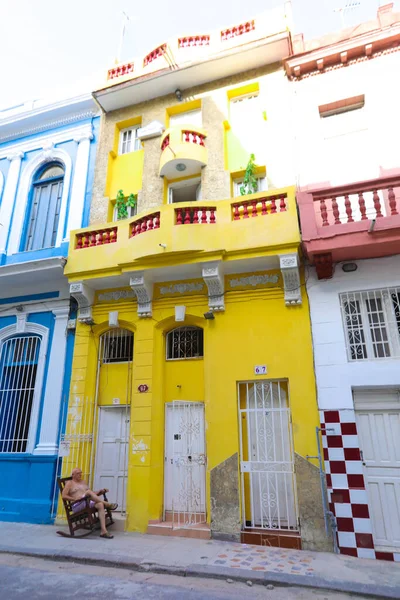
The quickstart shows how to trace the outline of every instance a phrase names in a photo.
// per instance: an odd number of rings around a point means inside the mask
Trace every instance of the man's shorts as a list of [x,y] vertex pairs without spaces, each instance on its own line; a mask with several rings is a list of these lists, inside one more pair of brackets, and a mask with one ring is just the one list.
[[[77,502],[75,502],[72,506],[72,511],[75,513],[80,511],[86,508],[87,506],[86,500],[81,500]],[[95,506],[95,502],[91,500],[89,503],[90,508],[92,508]]]

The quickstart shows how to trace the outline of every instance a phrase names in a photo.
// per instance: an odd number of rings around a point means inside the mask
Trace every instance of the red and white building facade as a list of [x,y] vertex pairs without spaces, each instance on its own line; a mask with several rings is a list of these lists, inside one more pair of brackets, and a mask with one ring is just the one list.
[[352,556],[400,561],[400,152],[400,124],[396,81],[400,68],[400,14],[393,13],[393,5],[380,7],[376,20],[308,43],[298,36],[293,39],[294,53],[285,63],[287,75],[291,82],[297,171],[298,202],[307,272],[307,287],[310,304],[318,396],[329,508],[336,517],[339,552]]

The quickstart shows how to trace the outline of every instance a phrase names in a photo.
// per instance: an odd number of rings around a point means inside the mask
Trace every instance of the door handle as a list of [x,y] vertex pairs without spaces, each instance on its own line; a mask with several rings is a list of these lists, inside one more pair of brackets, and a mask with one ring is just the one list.
[[363,466],[366,466],[366,463],[364,461],[363,452],[364,451],[360,450],[360,456]]

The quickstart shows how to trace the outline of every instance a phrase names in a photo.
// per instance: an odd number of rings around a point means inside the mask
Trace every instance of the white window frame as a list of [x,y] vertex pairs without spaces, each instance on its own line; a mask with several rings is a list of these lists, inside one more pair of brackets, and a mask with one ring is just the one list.
[[[255,177],[258,183],[258,187],[257,192],[253,192],[255,193],[264,191],[268,191],[268,181],[266,175],[256,175]],[[233,179],[233,197],[237,197],[241,196],[240,189],[243,183],[244,177]]]
[[24,321],[22,328],[17,320],[17,324],[10,325],[0,330],[0,345],[9,338],[19,334],[27,334],[32,333],[41,336],[41,342],[38,360],[34,394],[33,398],[27,446],[24,454],[32,454],[34,449],[37,436],[39,413],[44,383],[44,375],[46,360],[48,345],[49,332],[48,328],[35,323]]
[[[119,139],[119,147],[118,154],[121,155],[126,154],[137,151],[142,149],[142,145],[141,141],[138,137],[138,131],[140,128],[139,124],[138,126],[131,127],[120,130]],[[129,151],[123,151],[124,140],[124,134],[130,132],[131,132],[130,147]]]
[[[134,206],[127,206],[128,217],[125,217],[129,219],[137,215],[137,204]],[[123,219],[118,219],[117,208],[116,204],[115,206],[114,204],[113,215],[113,221],[115,222],[121,220]]]
[[168,204],[176,204],[178,205],[183,203],[179,202],[173,202],[173,189],[179,189],[184,187],[193,185],[197,183],[196,196],[196,201],[200,200],[202,199],[201,178],[199,175],[199,177],[195,177],[176,182],[171,182],[168,186]]
[[[350,362],[356,362],[370,360],[385,360],[400,357],[400,337],[399,326],[396,318],[392,294],[400,294],[400,287],[354,292],[348,292],[340,294],[340,302],[348,360]],[[344,303],[358,301],[360,309],[358,314],[361,318],[361,325],[356,324],[355,328],[350,326],[350,328]],[[367,300],[381,300],[383,319],[382,323],[376,323],[375,327],[371,327],[370,317],[377,312],[368,312]],[[364,342],[350,344],[350,333],[362,330],[364,338]],[[361,346],[365,347],[366,353],[366,357],[352,357],[352,346],[356,347]],[[384,345],[388,347],[388,356],[375,356],[375,347]],[[374,341],[373,330],[380,330],[381,341]]]

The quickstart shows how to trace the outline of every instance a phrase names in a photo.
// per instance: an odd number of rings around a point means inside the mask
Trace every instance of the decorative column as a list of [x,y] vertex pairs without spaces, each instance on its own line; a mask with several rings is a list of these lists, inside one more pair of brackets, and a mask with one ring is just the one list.
[[301,284],[300,279],[298,258],[297,254],[288,254],[284,255],[280,255],[280,264],[284,285],[284,295],[285,303],[287,306],[303,304],[302,303]]
[[58,448],[58,433],[64,376],[67,340],[67,324],[69,313],[69,305],[64,307],[56,308],[52,311],[55,318],[53,336],[48,367],[48,371],[43,408],[39,442],[33,453],[43,455],[52,455],[57,454]]
[[20,173],[21,161],[24,156],[24,152],[16,152],[6,158],[11,162],[6,181],[2,200],[0,208],[0,254],[5,254],[6,250],[8,235],[10,230],[12,213],[15,201],[19,178]]
[[212,311],[225,311],[224,284],[224,277],[221,272],[220,263],[216,262],[214,263],[208,263],[205,267],[203,264],[202,276],[208,288],[209,308]]
[[79,322],[83,323],[88,324],[92,323],[92,308],[94,301],[94,297],[95,293],[93,289],[89,288],[88,286],[81,282],[77,283],[70,283],[70,295],[75,298],[78,303],[79,309],[78,318]]
[[65,240],[63,241],[69,241],[69,234],[71,230],[82,228],[82,222],[86,190],[90,149],[90,144],[93,137],[93,133],[87,133],[73,139],[78,144],[71,195],[68,221]]
[[146,279],[143,272],[139,272],[130,278],[130,286],[135,294],[138,304],[137,308],[137,312],[139,317],[152,317],[152,305],[153,287],[153,283],[147,280]]

